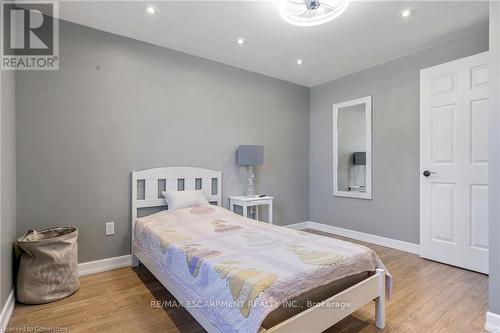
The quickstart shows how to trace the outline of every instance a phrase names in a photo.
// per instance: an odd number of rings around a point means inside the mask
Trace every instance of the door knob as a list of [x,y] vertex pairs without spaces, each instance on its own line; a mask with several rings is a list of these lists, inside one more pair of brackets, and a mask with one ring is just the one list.
[[436,175],[436,173],[434,172],[428,171],[430,170],[425,170],[423,173],[423,174],[425,177],[429,177],[433,174]]

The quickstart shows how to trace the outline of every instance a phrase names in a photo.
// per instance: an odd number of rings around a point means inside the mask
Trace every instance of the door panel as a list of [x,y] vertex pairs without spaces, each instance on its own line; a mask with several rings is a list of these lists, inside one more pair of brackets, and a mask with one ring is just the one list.
[[455,205],[455,184],[443,183],[432,183],[431,207],[432,225],[432,239],[438,241],[443,241],[455,244],[455,221],[454,217]]
[[456,136],[455,123],[455,112],[456,108],[454,104],[450,105],[432,107],[432,139],[431,137],[432,145],[432,157],[433,164],[444,163],[454,163],[455,159]]
[[470,205],[471,209],[470,226],[471,233],[470,242],[470,247],[481,250],[488,250],[488,185],[481,185],[473,184],[471,187],[471,198]]
[[452,72],[453,73],[447,73],[439,76],[433,77],[432,82],[432,91],[434,96],[441,94],[450,93],[456,91],[456,73]]
[[488,163],[488,131],[483,130],[488,127],[488,99],[481,99],[479,100],[471,101],[470,106],[470,133],[471,131],[470,148],[471,164],[484,164]]
[[421,74],[420,147],[421,172],[420,193],[420,224],[421,256],[427,258],[486,273],[488,272],[488,84],[489,77],[488,52],[422,70]]
[[480,88],[485,87],[487,87],[489,80],[489,71],[487,63],[482,65],[476,66],[470,68],[471,74],[471,84],[470,89]]

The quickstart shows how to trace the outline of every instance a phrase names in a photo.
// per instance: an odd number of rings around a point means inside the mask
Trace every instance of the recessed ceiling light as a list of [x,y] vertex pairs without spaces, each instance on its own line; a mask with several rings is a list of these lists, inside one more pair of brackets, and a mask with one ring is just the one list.
[[147,6],[145,10],[148,15],[154,15],[158,14],[158,10],[155,7],[151,6]]
[[406,18],[412,16],[414,14],[414,10],[410,8],[405,8],[407,9],[403,9],[399,14],[399,16],[404,17],[402,18]]
[[246,43],[246,40],[243,38],[238,38],[236,41],[236,42],[238,45],[242,45]]
[[304,62],[304,60],[302,59],[297,59],[296,62],[297,65],[302,65]]

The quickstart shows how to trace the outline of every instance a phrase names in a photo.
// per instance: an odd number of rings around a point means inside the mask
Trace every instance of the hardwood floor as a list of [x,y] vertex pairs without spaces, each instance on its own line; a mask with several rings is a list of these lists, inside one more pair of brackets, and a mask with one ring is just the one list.
[[[377,330],[374,325],[374,305],[369,304],[331,328],[327,332],[440,332],[484,332],[485,316],[487,308],[487,297],[488,279],[485,275],[422,259],[415,255],[379,246],[359,242],[375,250],[394,277],[394,295],[387,303],[387,325],[383,331]],[[16,329],[34,326],[52,328],[52,332],[204,332],[201,326],[181,307],[152,307],[152,301],[176,301],[154,277],[142,266],[138,268],[125,268],[82,277],[80,290],[72,296],[58,302],[33,306],[16,304],[9,326],[11,332],[20,331]],[[320,234],[331,235],[315,231],[307,230]]]

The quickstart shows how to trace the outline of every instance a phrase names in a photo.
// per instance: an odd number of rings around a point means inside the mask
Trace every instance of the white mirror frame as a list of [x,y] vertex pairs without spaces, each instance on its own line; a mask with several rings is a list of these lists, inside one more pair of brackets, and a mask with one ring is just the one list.
[[[372,107],[372,97],[370,96],[335,104],[333,106],[333,194],[334,196],[355,198],[372,200],[372,122],[372,117],[371,113]],[[365,104],[365,115],[366,137],[366,193],[359,192],[339,191],[338,188],[338,122],[337,124],[339,109],[351,106],[359,105],[360,104]]]

